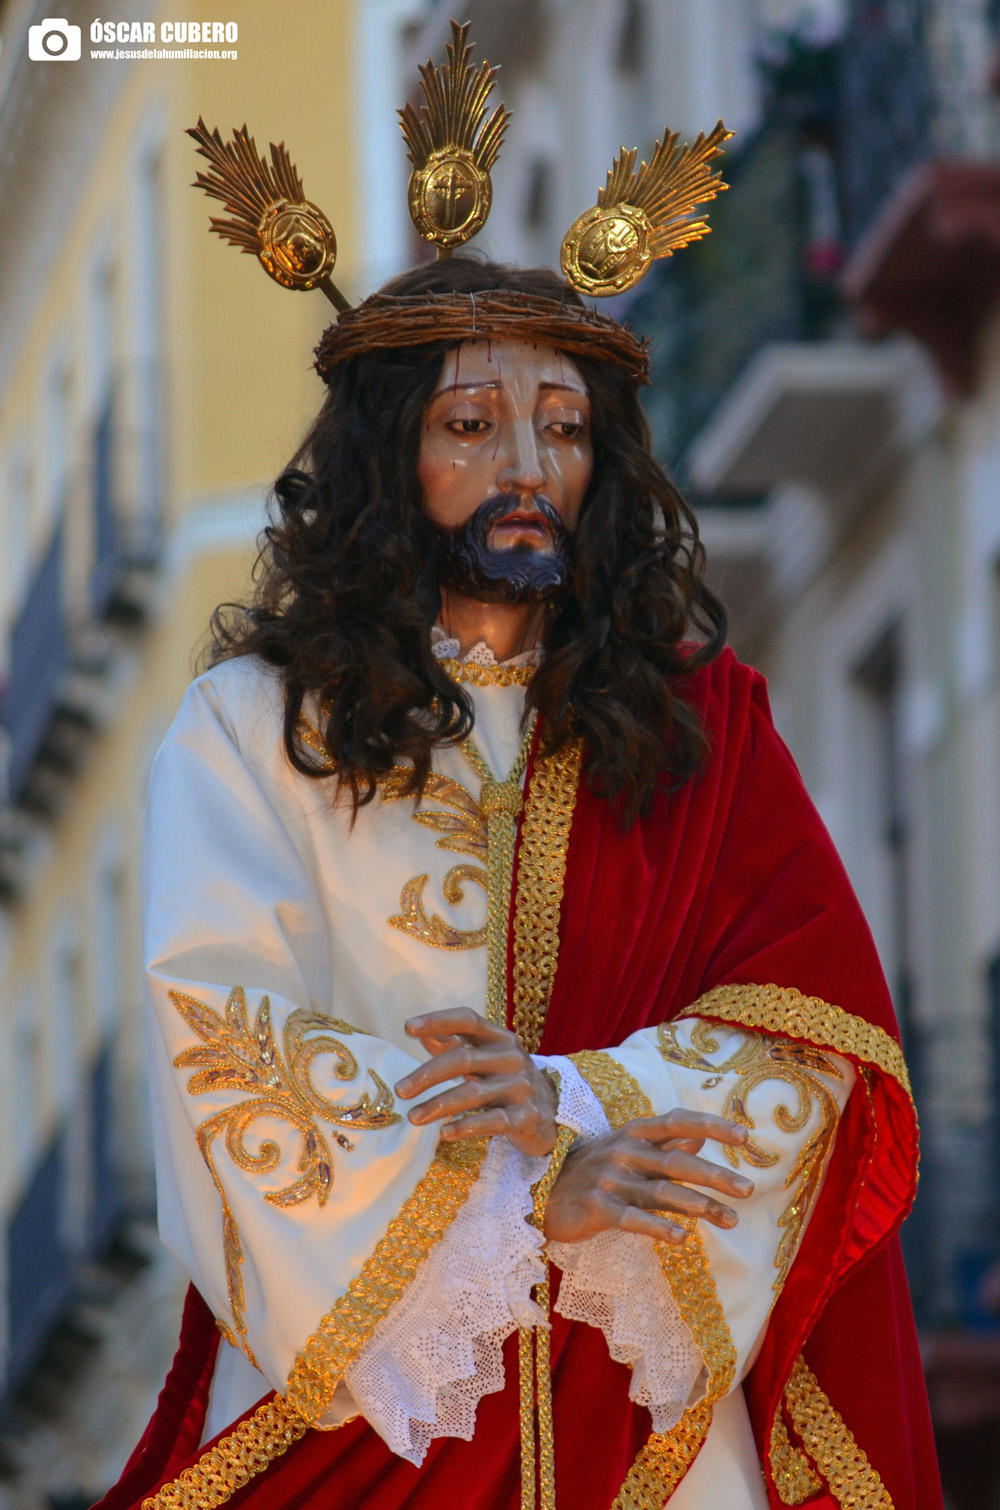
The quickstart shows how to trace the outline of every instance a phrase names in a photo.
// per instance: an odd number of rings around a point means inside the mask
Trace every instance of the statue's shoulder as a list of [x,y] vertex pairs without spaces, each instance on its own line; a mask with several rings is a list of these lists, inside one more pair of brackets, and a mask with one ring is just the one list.
[[284,680],[279,670],[252,654],[226,659],[209,668],[194,680],[187,689],[177,720],[207,717],[217,721],[243,755],[260,755],[282,744],[283,736],[284,704]]
[[745,715],[752,705],[770,717],[766,679],[757,669],[739,660],[731,646],[725,646],[714,659],[677,681],[676,694],[698,710],[709,729],[728,721],[735,715]]

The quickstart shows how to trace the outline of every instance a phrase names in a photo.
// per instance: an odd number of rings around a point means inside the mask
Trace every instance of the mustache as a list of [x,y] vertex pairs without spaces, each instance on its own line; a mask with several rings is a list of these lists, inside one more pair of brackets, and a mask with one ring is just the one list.
[[549,533],[551,546],[544,550],[522,543],[499,549],[490,546],[490,532],[502,520],[521,511],[521,501],[506,493],[487,498],[461,526],[450,528],[434,526],[438,550],[439,582],[455,591],[481,602],[533,603],[560,596],[568,587],[570,572],[570,539],[562,520],[550,499],[540,494],[532,495],[532,512]]
[[[508,517],[523,512],[521,502],[511,499],[510,495],[496,495],[479,506],[464,528],[470,528],[470,533],[486,545],[493,527]],[[545,495],[537,494],[532,496],[533,514],[538,516],[548,531],[555,546],[565,541],[567,534],[563,521],[552,503]]]

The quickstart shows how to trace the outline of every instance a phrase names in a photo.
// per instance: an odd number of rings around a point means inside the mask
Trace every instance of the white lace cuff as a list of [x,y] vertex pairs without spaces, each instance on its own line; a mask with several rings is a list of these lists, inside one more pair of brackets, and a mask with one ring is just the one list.
[[557,1123],[571,1128],[581,1137],[588,1140],[606,1133],[609,1129],[609,1122],[599,1099],[570,1058],[559,1055],[546,1056],[534,1055],[533,1060],[538,1066],[557,1072],[560,1084]]
[[[564,1317],[602,1329],[612,1358],[631,1366],[630,1398],[651,1410],[654,1431],[668,1432],[705,1386],[705,1366],[691,1332],[684,1321],[661,1268],[651,1238],[609,1230],[584,1243],[549,1243],[547,1252],[552,1262],[563,1271],[556,1309]],[[561,1075],[560,1122],[573,1126],[586,1139],[606,1133],[610,1126],[599,1100],[572,1062],[559,1056],[544,1061]]]
[[[401,1298],[378,1327],[343,1379],[355,1405],[394,1452],[419,1466],[435,1437],[472,1438],[479,1399],[504,1387],[502,1343],[513,1330],[543,1321],[530,1293],[543,1276],[541,1234],[528,1222],[533,1208],[531,1188],[544,1172],[548,1160],[527,1158],[504,1138],[495,1138],[466,1203]],[[656,1430],[666,1430],[680,1417],[703,1363],[677,1309],[648,1239],[609,1232],[585,1244],[550,1244],[550,1255],[564,1272],[558,1308],[563,1315],[599,1326],[605,1333],[612,1357],[633,1365],[632,1398],[652,1408]],[[544,1055],[535,1061],[560,1073],[558,1121],[586,1139],[601,1135],[609,1126],[599,1100],[568,1058]]]
[[345,1374],[345,1383],[361,1413],[395,1453],[419,1466],[432,1439],[442,1436],[472,1439],[478,1402],[484,1395],[503,1389],[502,1343],[519,1325],[533,1326],[541,1318],[530,1291],[543,1277],[542,1236],[528,1221],[533,1208],[531,1187],[545,1171],[547,1158],[529,1159],[504,1138],[494,1138],[469,1197],[400,1300],[377,1327],[371,1340]]

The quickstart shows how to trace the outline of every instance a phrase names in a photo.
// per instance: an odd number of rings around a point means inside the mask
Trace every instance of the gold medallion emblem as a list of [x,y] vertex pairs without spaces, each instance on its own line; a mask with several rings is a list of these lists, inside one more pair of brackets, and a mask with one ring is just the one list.
[[594,207],[579,217],[567,234],[561,251],[561,265],[566,278],[578,289],[594,296],[609,296],[630,287],[644,275],[652,258],[649,245],[650,223],[642,210],[628,204],[618,204],[612,208]]
[[447,256],[483,228],[489,213],[492,198],[490,171],[495,162],[510,115],[500,104],[486,119],[487,102],[498,72],[485,62],[475,69],[469,64],[468,26],[452,22],[446,64],[440,70],[430,61],[419,69],[425,103],[418,109],[411,103],[399,112],[412,168],[408,189],[408,205],[413,222],[422,238],[437,244],[440,256]]
[[329,276],[336,262],[336,240],[330,221],[314,203],[305,199],[302,182],[283,144],[270,143],[270,162],[260,155],[245,126],[233,132],[231,141],[224,142],[218,129],[210,131],[200,117],[197,126],[187,132],[196,142],[198,152],[212,164],[210,173],[197,173],[195,184],[212,198],[221,201],[229,213],[227,218],[212,218],[211,229],[243,252],[255,255],[269,276],[288,290],[309,290],[319,287],[340,312],[351,307]]
[[617,294],[637,284],[654,261],[708,234],[708,222],[692,213],[727,187],[712,164],[722,153],[723,145],[732,135],[720,120],[708,136],[701,132],[693,144],[682,147],[678,133],[668,133],[656,143],[649,164],[643,161],[636,170],[637,149],[623,150],[614,161],[605,185],[598,193],[596,205],[578,217],[563,241],[560,266],[570,284],[584,294],[601,297]]
[[491,183],[489,174],[478,167],[471,153],[461,147],[434,152],[423,167],[414,170],[410,177],[408,197],[411,216],[421,236],[445,248],[461,245],[482,227],[488,216],[491,203]]
[[260,248],[257,254],[262,265],[272,278],[286,288],[311,290],[332,271],[336,258],[336,241],[332,226],[319,208],[307,200],[295,203],[283,200],[270,205],[261,220],[258,229]]

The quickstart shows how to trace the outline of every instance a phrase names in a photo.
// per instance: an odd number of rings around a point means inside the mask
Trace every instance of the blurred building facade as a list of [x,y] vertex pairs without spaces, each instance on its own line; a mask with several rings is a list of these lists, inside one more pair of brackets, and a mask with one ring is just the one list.
[[[973,1458],[994,1405],[1000,1126],[1000,327],[1000,140],[990,78],[999,5],[982,0],[466,0],[476,50],[503,64],[502,97],[515,112],[480,248],[502,258],[557,266],[562,232],[592,200],[619,142],[647,149],[666,122],[690,135],[722,115],[740,134],[726,166],[734,188],[712,208],[716,235],[656,269],[616,310],[654,338],[656,370],[647,403],[660,453],[697,503],[715,581],[731,609],[736,649],[768,674],[777,720],[832,831],[871,920],[900,1012],[924,1130],[923,1190],[906,1236],[910,1275],[928,1350],[942,1444]],[[127,1214],[151,1207],[139,1019],[139,831],[146,774],[216,602],[245,592],[268,483],[291,454],[320,397],[309,354],[327,316],[321,295],[291,297],[205,232],[209,205],[188,188],[197,161],[183,130],[197,119],[289,143],[308,190],[334,221],[342,254],[336,277],[352,299],[424,254],[405,212],[406,164],[394,116],[428,55],[441,53],[451,9],[440,0],[305,0],[295,9],[242,0],[237,62],[90,63],[63,67],[29,64],[24,39],[45,8],[34,0],[0,4],[0,522],[9,549],[0,565],[6,788],[0,827],[0,1160],[0,1389],[16,1401],[55,1326]],[[125,1421],[83,1487],[112,1476],[136,1431]],[[92,16],[70,0],[66,18],[88,27]],[[159,22],[161,6],[145,0],[130,9]]]
[[[922,1191],[903,1235],[949,1497],[957,1507],[1000,1503],[996,1435],[1000,1422],[1000,302],[1000,113],[996,96],[1000,7],[986,0],[852,0],[816,5],[747,0],[599,0],[497,5],[469,6],[477,39],[503,63],[503,98],[515,112],[491,221],[479,239],[494,256],[557,265],[561,235],[604,180],[612,141],[648,150],[666,123],[691,135],[722,116],[739,133],[725,167],[732,189],[712,206],[713,236],[660,265],[614,310],[654,340],[654,381],[646,399],[659,453],[698,508],[712,579],[729,606],[736,650],[767,673],[777,722],[838,845],[876,935],[902,1026],[923,1128]],[[447,7],[436,7],[414,52],[425,57],[444,29]]]
[[[178,1315],[163,1276],[152,1284],[160,1314],[131,1318],[151,1347],[126,1367],[127,1339],[118,1338],[119,1372],[102,1414],[77,1431],[77,1464],[25,1403],[39,1400],[36,1375],[61,1327],[63,1360],[117,1271],[100,1268],[128,1219],[152,1212],[149,1137],[140,1025],[139,848],[146,771],[187,682],[213,606],[246,593],[267,487],[295,448],[322,395],[310,354],[329,312],[322,294],[290,296],[207,232],[209,202],[189,188],[199,161],[184,130],[200,116],[227,131],[248,117],[259,138],[290,141],[309,192],[330,209],[344,253],[337,276],[352,289],[362,266],[364,205],[357,138],[359,58],[380,48],[381,7],[361,13],[352,0],[312,6],[293,36],[279,6],[248,0],[237,7],[237,60],[90,60],[88,38],[94,12],[69,0],[62,13],[84,31],[82,60],[58,65],[28,59],[27,32],[53,9],[34,0],[7,0],[0,8],[0,634],[4,783],[0,806],[0,1388],[8,1434],[0,1446],[0,1502],[32,1507],[92,1496],[114,1477],[145,1423],[175,1338]],[[175,18],[154,0],[130,5],[129,20]]]

